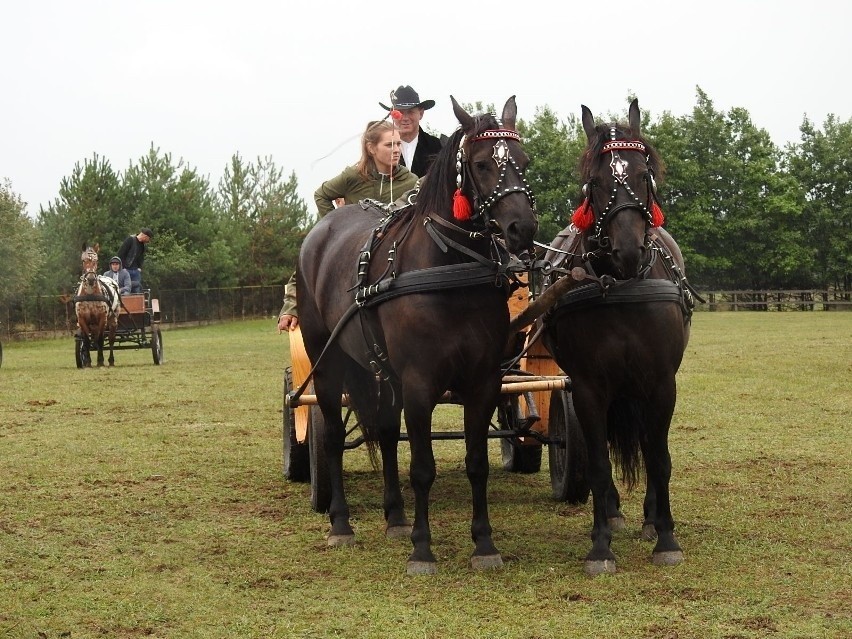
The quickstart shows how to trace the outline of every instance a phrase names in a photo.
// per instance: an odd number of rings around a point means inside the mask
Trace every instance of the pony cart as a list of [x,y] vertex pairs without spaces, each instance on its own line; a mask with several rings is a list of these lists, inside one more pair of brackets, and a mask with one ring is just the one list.
[[[154,364],[159,365],[164,361],[163,343],[160,325],[160,315],[159,300],[151,297],[151,289],[145,289],[142,293],[122,295],[120,308],[118,313],[114,339],[110,350],[139,349],[150,349]],[[79,329],[75,335],[75,360],[78,369],[91,365],[91,352],[97,351],[98,347],[94,340],[87,343]]]

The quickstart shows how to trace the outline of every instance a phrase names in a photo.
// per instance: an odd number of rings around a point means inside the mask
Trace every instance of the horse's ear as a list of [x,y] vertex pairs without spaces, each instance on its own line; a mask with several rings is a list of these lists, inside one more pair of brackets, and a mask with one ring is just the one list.
[[472,131],[474,127],[474,118],[467,113],[458,103],[452,95],[450,96],[453,107],[453,110],[456,117],[461,125],[464,132],[468,133]]
[[514,95],[509,98],[504,106],[501,119],[505,127],[512,130],[516,130],[516,123],[517,109]]
[[99,252],[99,247],[100,249],[99,243],[96,243],[93,248],[94,251],[97,255]]
[[87,243],[84,241],[82,245],[81,252],[86,252],[87,247]]
[[637,138],[641,136],[641,115],[638,104],[638,98],[634,98],[631,103],[629,109],[629,116],[628,121],[633,135]]
[[596,135],[596,131],[594,117],[589,108],[584,105],[581,105],[582,119],[583,126],[589,142],[592,142]]

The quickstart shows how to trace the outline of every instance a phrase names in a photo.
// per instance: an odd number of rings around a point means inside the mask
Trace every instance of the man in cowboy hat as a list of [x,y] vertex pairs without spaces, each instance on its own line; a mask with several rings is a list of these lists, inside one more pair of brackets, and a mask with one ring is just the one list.
[[394,108],[400,112],[402,116],[396,123],[399,129],[402,145],[402,164],[419,177],[424,176],[442,147],[442,141],[438,138],[425,132],[420,126],[420,122],[426,110],[432,108],[435,104],[434,100],[421,101],[417,92],[410,86],[400,86],[391,93],[391,107],[379,102],[382,108],[389,111]]

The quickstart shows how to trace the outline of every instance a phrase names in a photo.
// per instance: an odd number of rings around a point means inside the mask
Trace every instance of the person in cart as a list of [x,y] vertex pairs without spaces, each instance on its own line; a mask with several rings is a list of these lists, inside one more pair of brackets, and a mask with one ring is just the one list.
[[104,272],[103,276],[113,279],[118,285],[120,295],[130,294],[131,289],[131,280],[129,272],[123,267],[121,259],[117,256],[113,256],[110,260],[110,268]]

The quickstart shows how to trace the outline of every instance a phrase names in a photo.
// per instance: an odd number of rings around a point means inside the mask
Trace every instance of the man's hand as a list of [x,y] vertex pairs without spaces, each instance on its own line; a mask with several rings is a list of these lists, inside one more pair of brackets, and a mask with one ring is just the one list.
[[284,314],[279,318],[278,323],[278,332],[280,333],[284,331],[294,331],[298,326],[299,322],[297,316],[289,314]]

